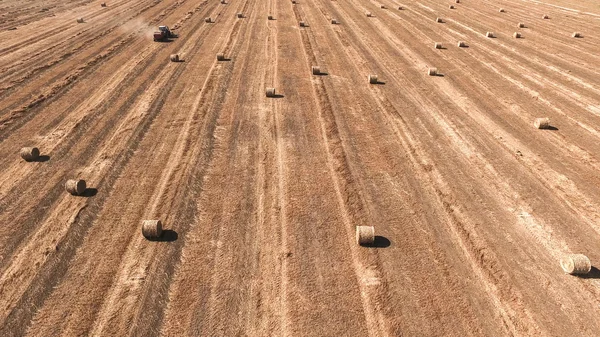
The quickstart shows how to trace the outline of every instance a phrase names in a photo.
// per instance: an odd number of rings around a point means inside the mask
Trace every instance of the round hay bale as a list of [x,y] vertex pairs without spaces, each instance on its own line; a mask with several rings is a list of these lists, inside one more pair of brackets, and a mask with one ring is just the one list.
[[374,75],[368,75],[368,82],[371,84],[377,84],[378,82],[378,76],[373,74]]
[[399,6],[398,9],[398,10],[402,10],[405,8],[403,6]]
[[358,244],[361,245],[373,245],[375,241],[375,234],[374,227],[372,226],[356,226],[356,239]]
[[456,4],[460,3],[460,0],[455,0],[455,3],[458,3]]
[[523,23],[518,23],[518,28],[524,28],[525,26],[525,24]]
[[494,38],[495,36],[493,32],[486,32],[486,37],[490,38]]
[[159,238],[162,234],[162,224],[160,220],[144,220],[142,223],[142,233],[145,238],[150,240]]
[[300,27],[306,27],[306,25],[304,21],[300,21],[299,24]]
[[500,13],[504,13],[506,11],[502,8],[500,8],[499,11]]
[[380,5],[381,10],[382,9],[386,9],[386,6],[382,4],[383,5]]
[[294,0],[292,0],[292,4],[296,4],[296,1]]
[[429,68],[428,71],[428,75],[431,76],[437,76],[438,72],[437,73],[437,68]]
[[210,17],[206,17],[205,20],[206,23],[211,23],[212,21]]
[[516,32],[513,34],[514,38],[521,38],[521,33],[517,32]]
[[226,1],[225,0],[221,0],[220,3],[222,4],[226,4]]
[[107,7],[107,6],[105,2],[103,2],[102,4],[101,2],[101,7]]
[[366,15],[368,17],[372,17],[372,14],[369,12],[367,12]]
[[273,16],[271,15],[269,15],[268,18],[268,20],[273,20]]
[[438,17],[436,19],[437,24],[438,23],[442,23],[443,22],[442,18]]
[[549,16],[545,14],[542,16],[542,19],[549,19]]
[[225,59],[225,57],[223,53],[218,53],[216,56],[217,60],[220,61],[224,61]]
[[243,14],[241,13],[237,13],[237,18],[243,18]]
[[572,35],[572,37],[576,38],[580,38],[581,37],[581,33],[577,32],[574,32]]
[[320,67],[318,66],[312,66],[312,74],[315,75],[320,75]]
[[170,61],[174,62],[178,62],[180,61],[179,56],[178,54],[171,54],[170,57]]
[[451,6],[450,4],[449,9],[455,9],[455,8],[452,4]]
[[442,44],[437,42],[434,44],[434,48],[437,49],[442,49]]
[[549,118],[536,118],[534,121],[534,127],[538,129],[548,129],[550,126],[550,122]]
[[20,151],[20,156],[26,161],[34,161],[38,159],[40,154],[39,148],[35,147],[22,147]]
[[458,41],[458,47],[466,47],[466,43],[463,41]]
[[65,188],[67,192],[73,195],[82,195],[86,189],[86,184],[85,180],[81,180],[71,179],[65,183]]
[[572,254],[564,257],[560,259],[560,264],[564,272],[572,275],[577,274],[586,274],[590,272],[592,267],[591,262],[588,257],[582,254]]
[[266,96],[269,97],[274,97],[275,95],[275,88],[267,88],[266,91]]
[[338,23],[336,19],[332,19],[331,22],[331,24],[335,24],[334,25]]
[[77,21],[77,23],[84,23],[84,19],[83,18],[79,18],[75,21]]

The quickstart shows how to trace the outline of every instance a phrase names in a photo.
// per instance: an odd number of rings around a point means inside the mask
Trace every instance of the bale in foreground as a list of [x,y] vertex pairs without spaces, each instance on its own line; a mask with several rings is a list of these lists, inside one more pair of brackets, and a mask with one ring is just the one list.
[[368,75],[368,80],[370,84],[377,84],[378,82],[378,76],[373,74],[372,75]]
[[155,239],[159,238],[162,234],[162,224],[160,220],[144,220],[142,224],[142,232],[143,236],[147,239]]
[[177,54],[171,54],[170,57],[170,61],[175,62],[179,62],[180,58],[179,60],[179,55]]
[[86,188],[86,184],[85,180],[81,180],[71,179],[65,183],[65,187],[66,191],[72,195],[81,195],[85,192]]
[[312,74],[315,75],[320,75],[320,67],[318,66],[312,66]]
[[274,97],[275,95],[275,88],[267,88],[266,91],[266,97]]
[[356,229],[356,239],[358,244],[361,245],[373,245],[375,241],[375,236],[374,227],[372,226],[357,226]]
[[550,122],[549,118],[536,118],[534,121],[534,127],[538,129],[546,129],[550,128]]
[[224,61],[225,59],[224,53],[220,53],[216,54],[217,61]]
[[589,273],[591,270],[591,262],[588,257],[582,254],[573,254],[561,258],[560,263],[562,268],[564,272],[572,275],[576,274],[580,274],[580,275]]
[[34,161],[38,159],[40,154],[40,152],[38,148],[34,147],[23,147],[20,151],[20,156],[26,161]]

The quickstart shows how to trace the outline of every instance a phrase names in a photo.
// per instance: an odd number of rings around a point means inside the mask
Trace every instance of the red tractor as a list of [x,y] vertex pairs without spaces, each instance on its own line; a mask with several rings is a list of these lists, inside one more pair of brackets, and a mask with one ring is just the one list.
[[170,39],[171,38],[177,38],[178,36],[179,35],[175,34],[170,30],[169,30],[168,26],[159,26],[159,31],[154,33],[153,38],[154,36],[154,41],[166,41]]

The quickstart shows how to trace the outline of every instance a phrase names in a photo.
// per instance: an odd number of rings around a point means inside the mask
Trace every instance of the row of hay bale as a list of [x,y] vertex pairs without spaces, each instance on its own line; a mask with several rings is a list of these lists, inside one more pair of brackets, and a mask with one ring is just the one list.
[[[162,225],[160,220],[144,220],[142,223],[142,233],[144,237],[151,240],[154,239],[158,239],[162,233]],[[70,194],[76,196],[81,196],[85,194],[87,187],[86,181],[82,179],[68,179],[64,185],[65,190]],[[20,151],[20,155],[26,162],[38,161],[40,158],[40,150],[36,147],[23,147]]]

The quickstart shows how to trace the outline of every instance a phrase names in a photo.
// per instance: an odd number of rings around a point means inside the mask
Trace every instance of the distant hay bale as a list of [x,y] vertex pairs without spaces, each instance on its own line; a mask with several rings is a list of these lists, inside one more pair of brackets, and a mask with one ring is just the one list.
[[428,71],[428,75],[431,76],[437,76],[438,73],[437,68],[429,68]]
[[331,19],[331,24],[335,24],[334,25],[338,23],[336,19]]
[[582,36],[581,33],[577,32],[574,32],[572,35],[573,38],[580,38]]
[[402,10],[405,8],[402,6],[398,6],[398,10]]
[[368,82],[371,84],[377,84],[378,82],[378,76],[373,74],[372,75],[368,75]]
[[375,241],[375,234],[374,227],[372,226],[356,226],[356,238],[357,244],[362,245],[373,245]]
[[73,195],[82,195],[86,189],[86,184],[85,180],[81,180],[71,179],[65,183],[65,188],[67,192]]
[[312,66],[311,71],[312,69],[312,74],[315,75],[320,75],[320,67],[318,66]]
[[443,22],[442,18],[438,17],[436,19],[437,24],[438,23],[442,23]]
[[545,14],[542,16],[542,19],[549,19],[549,16]]
[[458,3],[456,4],[460,3],[460,0],[455,0],[455,3]]
[[305,22],[304,21],[300,21],[299,24],[300,27],[306,27],[307,26]]
[[273,16],[271,15],[269,15],[268,18],[268,20],[273,20]]
[[241,13],[237,13],[237,18],[243,18],[243,14]]
[[77,21],[77,23],[84,23],[84,19],[83,18],[79,18],[75,21]]
[[170,57],[170,61],[174,62],[178,62],[180,61],[179,56],[179,54],[171,54]]
[[275,95],[275,88],[267,88],[266,91],[266,97],[274,97]]
[[466,43],[463,41],[458,41],[458,47],[466,47]]
[[20,151],[20,156],[26,161],[35,161],[39,159],[40,152],[38,148],[36,147],[22,147]]
[[549,118],[536,118],[534,121],[534,127],[538,129],[548,129],[550,126],[550,122]]
[[500,13],[504,13],[506,11],[502,8],[500,8],[499,11]]
[[213,20],[209,17],[206,17],[205,20],[206,23],[211,23],[212,21]]
[[586,256],[582,254],[574,254],[565,256],[560,259],[560,264],[564,272],[572,275],[577,274],[586,274],[590,272],[592,267],[590,259]]
[[223,53],[217,53],[216,57],[217,59],[217,61],[224,61],[225,59],[225,57]]
[[296,1],[294,0],[292,0],[292,4],[296,4]]
[[513,34],[514,39],[515,38],[520,38],[522,37],[521,34],[522,33],[516,32]]
[[226,4],[226,1],[225,0],[221,0],[220,3],[222,4]]
[[437,49],[442,49],[442,43],[435,42],[437,43],[434,44],[434,48]]
[[102,2],[101,5],[101,7],[107,7],[106,3],[104,2]]
[[486,37],[490,38],[494,38],[495,36],[496,35],[492,32],[486,32]]
[[381,10],[382,9],[386,9],[386,6],[382,4],[383,5],[380,5]]
[[142,223],[142,232],[143,236],[147,239],[155,239],[159,238],[162,234],[163,230],[162,229],[162,224],[160,220],[144,220]]
[[455,8],[452,4],[451,6],[450,4],[449,9],[455,9]]
[[366,16],[368,17],[372,17],[372,14],[370,12],[366,12]]
[[524,28],[525,26],[525,24],[523,23],[518,23],[518,28]]

